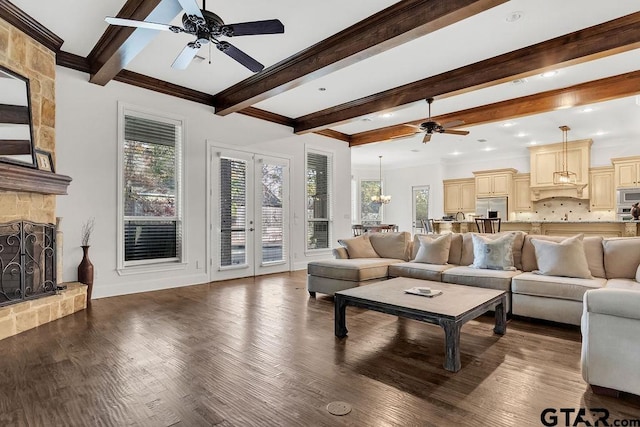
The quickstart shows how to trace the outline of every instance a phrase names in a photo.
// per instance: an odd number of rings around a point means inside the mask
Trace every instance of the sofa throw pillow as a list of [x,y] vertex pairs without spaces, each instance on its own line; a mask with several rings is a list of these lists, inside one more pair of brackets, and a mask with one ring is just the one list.
[[515,233],[510,233],[495,239],[491,239],[474,233],[472,236],[474,259],[470,267],[480,269],[508,270],[511,271],[517,270],[514,265],[513,250],[513,243],[517,236]]
[[407,232],[388,232],[386,233],[375,232],[371,233],[367,233],[372,246],[379,257],[384,258],[407,260],[409,260],[410,254],[408,253],[410,249],[411,235]]
[[379,258],[378,254],[375,251],[369,239],[368,235],[364,234],[364,235],[352,238],[346,239],[342,239],[338,240],[339,244],[346,248],[349,258]]
[[450,234],[436,235],[416,235],[419,245],[419,249],[413,262],[422,263],[443,265],[448,262],[450,247],[451,247],[452,235]]
[[535,249],[535,253],[538,270],[532,271],[536,274],[577,278],[591,279],[592,277],[588,264],[583,243],[583,233],[558,242],[554,242],[536,239],[530,239]]

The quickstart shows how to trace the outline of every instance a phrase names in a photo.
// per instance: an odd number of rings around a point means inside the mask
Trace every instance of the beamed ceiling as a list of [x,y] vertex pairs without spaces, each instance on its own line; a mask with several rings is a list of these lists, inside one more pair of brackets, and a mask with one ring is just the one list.
[[[570,139],[592,138],[595,144],[640,144],[640,1],[603,2],[599,0],[389,0],[301,2],[293,0],[208,1],[206,6],[229,23],[279,18],[284,24],[285,34],[237,37],[228,40],[267,66],[255,75],[222,53],[202,48],[186,70],[173,70],[170,63],[194,36],[106,25],[104,18],[109,16],[182,25],[179,0],[105,0],[101,2],[0,0],[0,16],[56,51],[58,65],[87,73],[90,84],[107,85],[113,80],[210,106],[214,115],[242,114],[290,127],[297,135],[312,132],[352,145],[352,161],[360,166],[377,164],[379,154],[404,165],[461,159],[525,153],[528,145],[560,141],[559,125],[571,126]],[[427,119],[426,97],[436,98],[431,111],[438,122],[465,121],[456,128],[470,131],[470,136],[436,135],[425,145],[415,126]],[[541,75],[550,70],[556,73],[549,78]]]

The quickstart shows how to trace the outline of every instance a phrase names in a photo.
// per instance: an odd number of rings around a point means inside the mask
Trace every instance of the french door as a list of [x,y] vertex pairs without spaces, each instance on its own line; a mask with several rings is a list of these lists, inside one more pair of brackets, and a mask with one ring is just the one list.
[[211,280],[222,280],[280,272],[290,270],[289,249],[289,160],[255,153],[213,147],[211,174],[211,210],[212,238],[211,247],[212,259]]
[[429,192],[430,188],[428,184],[423,186],[412,186],[412,213],[413,233],[419,232],[422,233],[426,233],[431,230],[424,230],[423,221],[427,221],[429,217]]

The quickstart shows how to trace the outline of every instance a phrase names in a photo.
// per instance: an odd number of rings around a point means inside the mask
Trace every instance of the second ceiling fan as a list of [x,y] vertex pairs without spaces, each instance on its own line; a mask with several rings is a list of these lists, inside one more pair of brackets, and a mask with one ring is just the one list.
[[232,24],[227,24],[216,14],[206,10],[206,0],[203,0],[203,10],[199,9],[196,0],[171,0],[177,1],[185,12],[182,18],[183,27],[166,24],[111,17],[106,17],[105,21],[113,25],[168,31],[175,33],[185,33],[195,36],[196,40],[188,43],[172,64],[172,68],[179,69],[185,69],[191,62],[201,47],[206,44],[211,43],[215,44],[216,48],[229,56],[253,72],[259,72],[265,67],[256,60],[227,41],[218,40],[222,37],[232,37],[252,35],[273,34],[284,33],[284,25],[278,19],[247,22]]
[[451,129],[452,127],[464,124],[463,120],[457,120],[443,124],[439,123],[431,119],[431,105],[435,99],[429,97],[426,101],[428,102],[429,113],[427,121],[423,122],[419,126],[415,125],[409,125],[419,129],[419,133],[424,131],[425,135],[422,142],[426,143],[431,140],[431,136],[435,133],[439,133],[460,135],[464,136],[469,134],[469,131]]

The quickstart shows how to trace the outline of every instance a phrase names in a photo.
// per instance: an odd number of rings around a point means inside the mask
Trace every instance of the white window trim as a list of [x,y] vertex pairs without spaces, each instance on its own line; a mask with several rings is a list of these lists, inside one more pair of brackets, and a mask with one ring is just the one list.
[[[117,231],[116,270],[119,275],[141,274],[174,270],[184,270],[188,267],[186,245],[187,225],[185,220],[186,216],[186,207],[184,201],[183,190],[186,186],[185,168],[186,130],[186,123],[184,117],[162,111],[147,108],[118,101],[118,159],[117,190]],[[176,188],[176,198],[179,207],[177,220],[181,223],[182,236],[181,251],[177,260],[146,260],[141,262],[125,263],[124,258],[125,251],[124,230],[124,195],[122,190],[124,182],[124,118],[126,113],[131,113],[138,116],[149,119],[173,124],[181,127],[181,135],[180,148],[178,152],[179,176]]]
[[[305,145],[304,160],[304,178],[303,182],[304,206],[304,251],[305,255],[319,255],[332,253],[331,243],[333,239],[334,231],[334,220],[333,216],[334,210],[335,188],[335,151],[321,150],[311,146]],[[328,178],[329,180],[328,186],[330,194],[330,199],[328,205],[328,220],[329,224],[328,228],[329,232],[328,236],[329,244],[329,248],[308,249],[307,235],[309,231],[307,213],[307,201],[308,197],[307,190],[307,179],[308,157],[309,153],[324,155],[330,158],[331,171]]]

